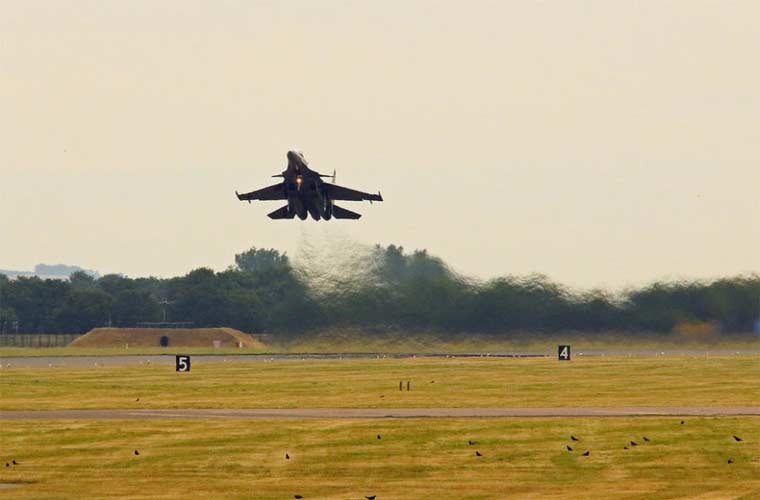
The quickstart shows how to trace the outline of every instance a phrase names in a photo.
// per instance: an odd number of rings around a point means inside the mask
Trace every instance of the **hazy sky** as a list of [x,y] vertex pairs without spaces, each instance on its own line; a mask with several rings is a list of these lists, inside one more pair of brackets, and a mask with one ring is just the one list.
[[[75,264],[105,272],[172,277],[204,264],[220,270],[231,264],[234,254],[251,246],[274,247],[296,255],[300,244],[333,236],[363,243],[399,244],[409,249],[426,248],[464,273],[479,277],[540,272],[571,285],[620,287],[668,277],[706,278],[760,270],[760,1],[659,1],[367,2],[137,1],[0,1],[0,268],[30,269],[38,262]],[[344,205],[365,215],[360,221],[270,221],[265,214],[279,207],[277,202],[240,203],[233,194],[269,185],[284,166],[290,148],[302,149],[313,168],[328,173],[337,168],[339,183],[369,191],[382,191],[385,203]]]

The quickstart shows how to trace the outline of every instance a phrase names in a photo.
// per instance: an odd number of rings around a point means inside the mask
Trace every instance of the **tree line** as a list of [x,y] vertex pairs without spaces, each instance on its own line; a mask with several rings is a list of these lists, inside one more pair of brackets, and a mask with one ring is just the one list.
[[760,276],[753,274],[708,281],[660,282],[614,294],[602,290],[576,291],[540,275],[501,277],[481,283],[453,272],[442,260],[422,250],[406,253],[402,247],[377,245],[366,252],[359,269],[346,268],[325,277],[311,265],[294,266],[287,255],[276,250],[253,248],[235,256],[235,264],[220,273],[207,268],[196,269],[183,276],[166,279],[152,278],[130,278],[113,274],[95,278],[83,272],[73,273],[68,281],[23,277],[12,280],[0,274],[0,332],[45,333],[84,333],[92,328],[109,325],[129,327],[146,322],[176,321],[191,322],[197,327],[230,326],[248,332],[269,332],[292,334],[320,328],[355,326],[369,331],[401,329],[427,330],[442,333],[479,332],[499,335],[513,332],[611,331],[668,333],[684,323],[710,323],[725,334],[751,331],[760,313]]

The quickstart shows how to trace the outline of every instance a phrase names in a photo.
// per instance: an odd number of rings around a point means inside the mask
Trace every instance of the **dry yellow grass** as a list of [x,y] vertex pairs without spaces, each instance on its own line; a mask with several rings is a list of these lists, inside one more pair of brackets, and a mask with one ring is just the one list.
[[[222,421],[4,422],[0,431],[2,462],[15,458],[21,465],[0,469],[0,482],[29,482],[26,486],[0,493],[0,498],[35,499],[102,498],[174,499],[187,498],[288,499],[299,493],[306,499],[361,499],[366,495],[377,495],[377,499],[594,498],[760,498],[760,418],[690,418],[682,425],[675,418],[604,419],[574,418],[570,419],[455,419],[260,421],[226,420]],[[731,439],[734,433],[745,437],[740,444]],[[622,449],[632,438],[640,445]],[[570,433],[579,437],[579,442],[570,441]],[[575,447],[572,453],[565,449],[567,443]],[[590,449],[588,458],[580,455]]]
[[[0,422],[0,483],[26,483],[18,488],[0,491],[0,498],[37,499],[101,498],[178,499],[183,498],[286,499],[300,493],[305,499],[359,499],[375,493],[378,499],[616,498],[760,498],[760,418],[738,417],[682,418],[575,418],[391,419],[369,420],[245,420],[239,419],[115,421],[4,421]],[[756,405],[760,403],[760,360],[758,356],[702,357],[673,356],[638,358],[580,358],[565,364],[552,359],[441,359],[437,358],[194,364],[191,373],[175,373],[171,365],[35,369],[3,368],[0,372],[0,409],[314,407],[434,407],[678,405]],[[412,380],[412,391],[398,392],[398,380]],[[632,439],[640,445],[622,449]],[[14,458],[21,465],[3,467]]]
[[[441,358],[290,361],[204,364],[197,360],[190,373],[175,373],[173,365],[58,367],[37,369],[3,368],[0,372],[0,409],[155,408],[384,407],[620,406],[747,406],[760,404],[760,356],[700,357],[681,356],[663,357],[580,357],[568,363],[548,358]],[[398,383],[411,381],[411,391],[398,391]]]

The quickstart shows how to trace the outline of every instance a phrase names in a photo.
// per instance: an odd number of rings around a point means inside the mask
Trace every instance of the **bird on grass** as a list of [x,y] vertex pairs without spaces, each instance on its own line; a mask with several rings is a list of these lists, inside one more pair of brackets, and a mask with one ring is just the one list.
[[381,435],[379,433],[377,436],[378,441],[379,440],[381,439]]
[[468,440],[468,444],[470,445],[474,445],[475,443],[474,441],[470,440]]
[[295,499],[302,499],[303,497],[302,495],[296,494],[294,496]]
[[573,450],[573,448],[568,445],[566,445],[566,447],[567,451],[568,451],[572,452]]
[[368,500],[375,500],[376,496],[377,495],[372,495],[370,496],[365,496],[365,499]]
[[6,467],[10,467],[10,465],[7,461],[5,464]]
[[629,449],[628,446],[624,446],[623,448],[624,450],[628,450]]
[[139,452],[136,448],[134,451],[134,455],[137,456],[139,455]]
[[642,438],[645,442],[649,442],[650,441],[647,437],[643,436]]
[[570,437],[572,441],[577,441],[580,440],[576,437],[572,435]]
[[740,442],[743,441],[742,438],[739,437],[735,435],[733,437],[736,442]]
[[633,446],[637,446],[637,443],[634,441],[630,441],[630,445]]
[[583,453],[582,456],[588,456],[590,455],[590,451],[587,451]]
[[732,464],[733,462],[733,460],[729,458],[727,461],[728,464]]
[[680,422],[681,425],[684,425],[684,421],[682,419]]
[[285,454],[285,459],[288,460],[290,459],[290,457],[288,453]]
[[478,451],[476,451],[476,456],[480,457],[484,456]]
[[15,459],[11,461],[12,465],[19,465],[19,464]]
[[140,400],[139,396],[138,398],[136,398],[135,402],[139,402]]

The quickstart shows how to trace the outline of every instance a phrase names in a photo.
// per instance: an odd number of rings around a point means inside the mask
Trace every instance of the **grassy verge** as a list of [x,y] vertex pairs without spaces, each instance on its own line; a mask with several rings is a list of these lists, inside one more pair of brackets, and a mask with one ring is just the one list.
[[590,350],[679,350],[688,349],[708,351],[718,349],[737,350],[760,349],[760,337],[752,334],[732,336],[709,336],[659,335],[634,335],[617,332],[590,334],[579,332],[570,332],[564,335],[517,333],[506,336],[490,336],[474,334],[457,335],[446,337],[423,332],[400,332],[376,334],[363,334],[359,331],[320,331],[313,334],[282,340],[274,346],[280,352],[401,352],[434,353],[489,352],[526,352],[553,353],[559,344],[572,344],[579,348]]
[[[578,358],[568,363],[549,358],[430,358],[290,361],[250,363],[196,363],[190,373],[175,373],[173,365],[153,365],[32,368],[3,368],[0,374],[0,409],[154,408],[371,407],[626,406],[690,405],[723,406],[757,405],[760,401],[760,355],[714,357],[699,356],[617,357]],[[411,381],[411,391],[398,391],[399,381]]]
[[626,350],[653,350],[662,351],[687,350],[701,351],[728,350],[741,351],[760,350],[760,336],[753,335],[735,336],[704,336],[700,337],[676,335],[656,336],[631,336],[620,333],[596,334],[573,333],[552,336],[521,334],[500,337],[471,334],[448,337],[421,332],[368,333],[336,330],[317,332],[309,335],[277,338],[270,344],[260,348],[208,347],[173,348],[147,347],[113,348],[79,347],[36,348],[24,347],[0,347],[0,357],[27,356],[158,354],[173,353],[177,348],[190,354],[235,354],[284,353],[463,353],[516,352],[553,353],[558,344],[572,344],[577,353],[583,350],[612,350],[619,352]]
[[198,347],[179,348],[175,347],[167,348],[156,347],[116,348],[72,347],[42,348],[13,347],[0,348],[0,357],[10,358],[15,357],[71,356],[106,356],[129,355],[173,355],[180,352],[184,354],[258,354],[276,352],[276,349],[268,348],[248,348],[222,347],[218,348]]
[[[20,499],[113,498],[170,499],[179,498],[288,499],[299,493],[303,498],[342,499],[377,495],[377,499],[471,499],[529,497],[596,498],[760,498],[760,418],[690,418],[682,426],[677,418],[603,419],[577,418],[571,419],[435,419],[331,421],[225,421],[4,422],[0,429],[1,461],[17,460],[19,465],[0,469],[0,482],[28,482],[20,488],[0,491],[0,497]],[[734,433],[746,438],[739,444],[732,439]],[[571,433],[581,440],[572,443]]]

